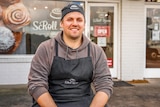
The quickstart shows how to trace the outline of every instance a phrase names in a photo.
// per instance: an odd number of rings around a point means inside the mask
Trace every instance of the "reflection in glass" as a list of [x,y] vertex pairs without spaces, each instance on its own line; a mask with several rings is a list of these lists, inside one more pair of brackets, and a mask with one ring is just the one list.
[[160,68],[160,63],[159,65],[160,61],[160,9],[158,8],[147,8],[147,13],[146,13],[147,18],[146,21],[147,19],[146,25],[147,23],[146,28],[146,68]]
[[108,62],[108,64],[112,69],[113,65],[113,43],[114,45],[113,40],[114,42],[113,37],[113,26],[114,28],[113,24],[114,12],[114,7],[108,7],[104,6],[106,7],[100,6],[101,7],[95,6],[91,6],[90,10],[91,10],[90,18],[91,16],[90,25],[90,36],[91,40],[97,44],[102,47],[107,56],[108,60],[107,60]]

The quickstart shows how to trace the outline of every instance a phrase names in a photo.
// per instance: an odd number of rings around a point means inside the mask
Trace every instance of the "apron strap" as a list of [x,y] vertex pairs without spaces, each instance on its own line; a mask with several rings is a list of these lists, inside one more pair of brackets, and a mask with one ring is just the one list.
[[90,42],[88,45],[88,57],[90,57]]
[[56,56],[58,56],[58,43],[56,39],[55,41],[55,46]]

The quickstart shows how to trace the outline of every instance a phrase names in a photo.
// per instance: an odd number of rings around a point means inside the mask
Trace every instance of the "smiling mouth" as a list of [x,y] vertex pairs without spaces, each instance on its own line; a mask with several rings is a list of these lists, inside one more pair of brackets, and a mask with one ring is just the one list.
[[70,29],[73,31],[78,31],[80,29]]
[[77,28],[71,28],[70,30],[74,32],[79,31],[79,29]]

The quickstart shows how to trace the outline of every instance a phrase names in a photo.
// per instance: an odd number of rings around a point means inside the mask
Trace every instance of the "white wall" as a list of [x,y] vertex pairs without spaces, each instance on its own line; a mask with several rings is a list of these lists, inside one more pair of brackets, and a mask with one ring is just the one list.
[[32,58],[32,56],[0,56],[0,85],[18,84],[26,84],[28,80],[27,80],[30,67],[30,63]]
[[122,25],[121,44],[121,79],[124,80],[143,79],[144,74],[145,56],[145,48],[144,44],[145,40],[145,35],[144,31],[145,27],[144,13],[145,15],[144,8],[144,0],[122,0]]
[[7,63],[9,64],[5,63],[0,63],[1,68],[0,73],[1,74],[0,78],[0,82],[1,86],[3,83],[3,85],[8,84],[26,84],[27,82],[27,78],[29,71],[30,63]]

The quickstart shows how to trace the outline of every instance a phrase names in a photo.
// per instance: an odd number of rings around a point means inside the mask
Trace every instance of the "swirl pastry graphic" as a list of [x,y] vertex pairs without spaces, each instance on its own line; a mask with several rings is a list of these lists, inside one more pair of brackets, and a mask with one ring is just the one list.
[[2,9],[0,5],[0,21],[2,18]]
[[0,0],[0,4],[3,6],[7,6],[20,2],[22,0]]
[[23,27],[29,24],[31,19],[30,16],[29,12],[28,11],[25,6],[21,3],[18,3],[11,5],[6,9],[4,10],[3,15],[3,21],[7,27],[11,29],[13,31],[17,31]]

